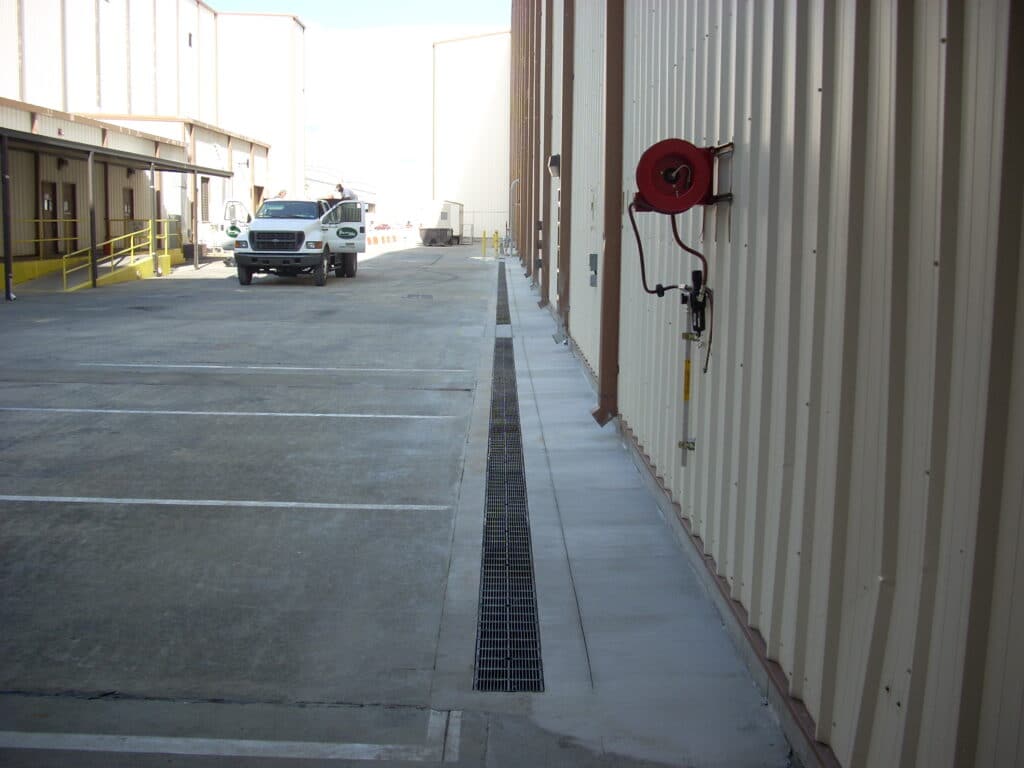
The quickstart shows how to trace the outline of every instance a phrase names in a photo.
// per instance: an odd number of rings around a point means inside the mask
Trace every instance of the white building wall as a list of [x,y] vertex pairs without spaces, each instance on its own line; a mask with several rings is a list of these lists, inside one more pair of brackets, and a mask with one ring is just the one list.
[[130,47],[128,64],[129,112],[133,114],[157,115],[156,70],[156,39],[160,36],[157,30],[155,13],[158,3],[130,2],[128,8],[128,23],[129,33],[128,42]]
[[154,55],[155,78],[154,87],[154,114],[161,116],[176,116],[180,114],[179,73],[183,37],[180,15],[178,11],[179,4],[175,2],[159,2],[154,4],[154,31],[152,40]]
[[21,89],[21,18],[19,0],[0,0],[0,18],[5,22],[0,25],[0,96],[11,99],[23,100]]
[[23,35],[23,45],[19,48],[26,72],[32,73],[32,78],[26,78],[24,93],[12,97],[35,104],[50,106],[59,109],[63,106],[62,90],[63,86],[63,61],[62,38],[60,32],[61,0],[40,0],[36,2],[20,2],[14,15],[19,17]]
[[504,233],[508,215],[509,183],[509,123],[510,33],[499,33],[434,43],[433,156],[433,197],[461,202],[464,206],[464,234],[480,237],[483,231]]
[[[129,94],[130,52],[128,16],[127,8],[129,0],[111,0],[97,4],[97,23],[99,38],[98,54],[99,58],[99,98],[98,111],[106,113],[124,114],[130,112]],[[74,35],[74,30],[65,30],[65,34]]]
[[[64,77],[63,91],[58,101],[48,105],[71,112],[93,113],[99,111],[99,67],[97,57],[97,29],[95,8],[92,4],[78,3],[63,3],[62,34],[64,41],[63,67]],[[27,76],[33,79],[37,78],[32,69],[27,69]],[[74,30],[74,34],[68,34],[66,30]]]
[[195,116],[198,120],[213,125],[219,125],[219,90],[222,77],[219,67],[218,49],[219,45],[218,24],[218,16],[206,7],[201,7],[199,13],[196,50],[197,54],[197,64],[196,79],[193,84],[198,96],[198,111]]
[[198,89],[199,69],[199,18],[204,9],[192,0],[177,0],[178,15],[177,22],[177,63],[175,88],[177,92],[177,116],[199,120],[200,93]]
[[[275,195],[282,189],[301,196],[305,185],[305,128],[306,114],[304,29],[295,17],[286,15],[262,15],[225,13],[218,16],[217,58],[221,79],[219,124],[226,129],[270,143],[268,174],[265,186],[268,195]],[[363,106],[357,99],[354,103],[355,119],[364,119]]]

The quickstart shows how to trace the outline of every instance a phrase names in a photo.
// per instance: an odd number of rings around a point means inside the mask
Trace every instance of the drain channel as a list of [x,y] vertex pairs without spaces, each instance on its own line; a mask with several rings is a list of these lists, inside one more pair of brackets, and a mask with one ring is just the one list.
[[[536,596],[515,369],[513,342],[512,338],[497,338],[495,342],[487,465],[480,596],[473,690],[509,692],[542,692],[544,688]],[[507,315],[507,299],[503,265],[499,273],[499,308],[504,295]]]
[[498,285],[498,290],[496,316],[496,325],[509,325],[511,324],[507,292],[506,267],[504,262],[499,262]]

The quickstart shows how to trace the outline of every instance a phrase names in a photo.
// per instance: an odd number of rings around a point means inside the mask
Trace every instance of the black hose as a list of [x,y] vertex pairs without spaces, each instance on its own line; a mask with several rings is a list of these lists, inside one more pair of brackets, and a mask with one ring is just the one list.
[[630,220],[636,241],[639,255],[642,281],[642,287],[646,293],[663,297],[668,290],[678,289],[681,287],[677,285],[664,286],[660,283],[656,285],[654,289],[649,288],[647,283],[646,274],[644,252],[641,240],[635,218],[635,201],[628,206],[628,211]]

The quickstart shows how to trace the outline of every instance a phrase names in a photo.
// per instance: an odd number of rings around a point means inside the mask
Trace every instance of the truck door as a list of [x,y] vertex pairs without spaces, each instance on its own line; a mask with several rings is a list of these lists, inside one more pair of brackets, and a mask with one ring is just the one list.
[[366,246],[365,208],[360,201],[343,201],[338,206],[338,224],[336,228],[336,233],[341,242],[341,250],[348,252],[365,252]]
[[320,229],[322,234],[322,238],[332,253],[342,252],[345,242],[340,236],[340,206],[336,205],[332,207],[325,201],[319,201],[321,206],[327,208],[327,212],[322,214],[320,218]]

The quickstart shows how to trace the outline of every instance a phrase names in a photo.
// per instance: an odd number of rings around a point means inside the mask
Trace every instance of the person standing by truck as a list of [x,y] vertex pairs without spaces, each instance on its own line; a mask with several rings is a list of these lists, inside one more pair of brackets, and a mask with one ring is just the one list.
[[358,200],[357,195],[352,191],[344,187],[343,183],[339,183],[336,185],[337,197],[342,200]]

